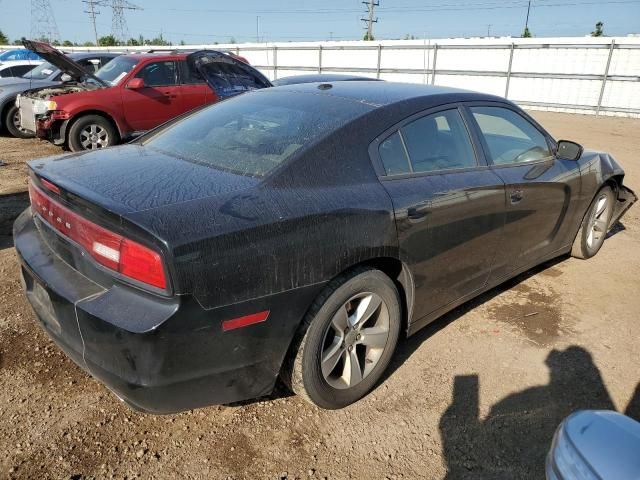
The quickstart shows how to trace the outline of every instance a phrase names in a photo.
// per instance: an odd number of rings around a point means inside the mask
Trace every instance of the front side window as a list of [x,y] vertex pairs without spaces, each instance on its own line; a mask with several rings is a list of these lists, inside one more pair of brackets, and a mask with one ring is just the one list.
[[532,124],[522,116],[510,109],[499,107],[471,107],[470,109],[481,131],[489,150],[489,157],[493,164],[500,165],[536,161],[551,157],[552,153],[544,135]]
[[94,58],[88,58],[80,60],[77,63],[82,66],[85,71],[92,74],[96,73],[99,69],[99,60]]
[[422,117],[401,128],[402,133],[414,172],[425,172],[449,169],[467,168],[476,166],[476,159],[471,141],[460,112],[456,109],[451,109]]
[[136,74],[136,78],[143,78],[146,86],[150,87],[157,86],[169,86],[177,84],[177,75],[175,62],[171,61],[161,61],[157,62],[153,62],[146,65]]

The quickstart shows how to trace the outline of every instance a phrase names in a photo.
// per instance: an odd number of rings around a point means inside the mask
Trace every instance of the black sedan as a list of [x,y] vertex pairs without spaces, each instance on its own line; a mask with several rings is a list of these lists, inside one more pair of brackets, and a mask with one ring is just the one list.
[[14,241],[20,257],[25,291],[44,329],[71,358],[135,408],[153,412],[169,412],[268,395],[279,376],[299,395],[324,408],[341,408],[361,398],[379,382],[401,335],[410,335],[463,302],[544,261],[565,254],[588,259],[600,250],[608,229],[637,199],[623,184],[624,171],[609,154],[584,150],[576,143],[554,140],[538,123],[512,103],[497,97],[453,89],[381,82],[351,81],[276,87],[244,94],[184,116],[118,148],[33,161],[29,163],[31,206],[14,224]]

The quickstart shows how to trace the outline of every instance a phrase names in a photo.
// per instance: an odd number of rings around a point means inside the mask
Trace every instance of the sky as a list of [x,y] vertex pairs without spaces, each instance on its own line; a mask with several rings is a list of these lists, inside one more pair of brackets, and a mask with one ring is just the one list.
[[[161,32],[165,39],[174,43],[227,43],[232,37],[238,42],[255,41],[257,35],[260,41],[352,40],[362,38],[364,25],[360,18],[366,16],[366,6],[359,0],[326,0],[322,2],[302,0],[267,1],[263,0],[207,1],[199,0],[130,0],[144,10],[126,11],[127,24],[131,36],[157,37]],[[462,0],[457,2],[442,0],[379,0],[380,5],[374,9],[378,20],[373,29],[375,39],[398,39],[410,34],[418,38],[439,38],[481,36],[520,36],[524,27],[528,0]],[[598,20],[604,22],[605,35],[623,35],[640,32],[640,0],[532,0],[528,26],[534,36],[581,36],[589,34]],[[86,10],[86,4],[79,0],[50,0],[61,39],[82,42],[93,39],[93,31]],[[30,0],[0,0],[0,28],[11,40],[30,35]],[[111,33],[111,8],[100,6],[97,21],[98,34],[102,36]]]

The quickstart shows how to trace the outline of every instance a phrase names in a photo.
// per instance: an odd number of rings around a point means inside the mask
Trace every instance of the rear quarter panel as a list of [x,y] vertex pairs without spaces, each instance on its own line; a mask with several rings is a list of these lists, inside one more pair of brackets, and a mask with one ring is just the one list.
[[293,161],[279,172],[249,190],[174,205],[160,209],[129,214],[131,221],[145,224],[154,233],[167,241],[175,269],[175,286],[179,293],[193,294],[204,308],[214,308],[313,285],[319,288],[341,272],[356,264],[373,258],[389,256],[397,258],[397,238],[390,199],[376,176],[368,156],[366,138],[361,142],[346,141],[355,138],[352,129],[344,129]]

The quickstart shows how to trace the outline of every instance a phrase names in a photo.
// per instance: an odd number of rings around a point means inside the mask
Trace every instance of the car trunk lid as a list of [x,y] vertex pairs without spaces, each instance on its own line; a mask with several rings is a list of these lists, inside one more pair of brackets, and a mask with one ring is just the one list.
[[224,194],[249,188],[257,183],[258,179],[223,171],[208,165],[193,162],[153,149],[132,144],[105,150],[67,155],[30,161],[29,165],[35,174],[52,182],[63,190],[69,191],[111,212],[121,215]]

